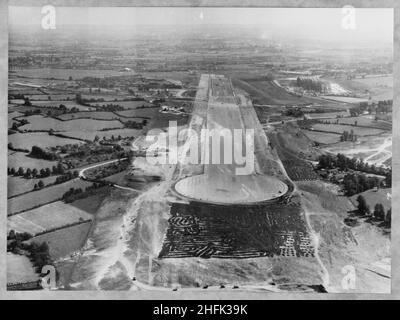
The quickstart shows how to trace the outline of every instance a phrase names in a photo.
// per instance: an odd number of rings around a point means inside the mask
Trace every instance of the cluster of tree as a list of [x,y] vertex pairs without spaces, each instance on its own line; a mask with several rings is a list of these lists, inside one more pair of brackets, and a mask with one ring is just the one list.
[[31,106],[32,105],[28,97],[24,97],[24,104],[22,105],[27,106]]
[[289,107],[291,108],[287,108],[281,113],[286,116],[299,117],[303,117],[304,115],[304,113],[301,108],[297,107]]
[[127,128],[136,129],[142,129],[147,124],[147,120],[145,118],[142,122],[138,122],[131,120],[127,120],[129,121],[124,122],[124,126]]
[[[343,171],[347,171],[350,169],[363,172],[391,177],[391,169],[386,169],[382,167],[376,167],[375,165],[371,165],[371,166],[367,163],[359,159],[346,157],[345,155],[339,153],[338,155],[324,154],[319,157],[318,169],[331,169],[338,168]],[[391,180],[390,183],[391,186]]]
[[[372,216],[376,219],[381,221],[385,221],[390,227],[391,223],[391,208],[385,213],[384,207],[381,203],[377,203],[376,205],[375,203],[374,211],[372,212]],[[365,199],[362,195],[359,195],[356,200],[358,203],[357,210],[359,214],[364,215],[371,215],[370,207],[368,205]]]
[[41,110],[39,109],[35,109],[33,110],[28,110],[24,112],[25,117],[26,116],[29,116],[41,114]]
[[63,104],[60,104],[58,107],[58,108],[63,114],[70,113],[75,113],[80,111],[79,108],[76,107],[68,108]]
[[71,188],[66,192],[63,194],[62,199],[65,203],[70,203],[80,199],[82,199],[95,194],[97,189],[106,185],[108,184],[105,182],[100,182],[98,183],[94,183],[90,186],[86,187],[84,191],[82,188]]
[[119,161],[114,163],[90,170],[87,176],[90,180],[100,180],[104,178],[118,173],[124,171],[128,167],[131,162],[126,160],[124,161]]
[[36,272],[40,273],[43,267],[47,265],[51,265],[53,264],[49,251],[49,247],[47,243],[43,242],[40,244],[36,242],[30,242],[32,243],[26,245],[25,250],[26,250],[30,253],[29,257],[32,262],[34,267],[36,268]]
[[297,77],[296,83],[298,87],[301,87],[306,90],[314,91],[319,92],[323,92],[325,88],[322,82],[318,80],[311,78],[305,78]]
[[22,245],[23,242],[32,238],[32,235],[26,232],[20,233],[13,231],[15,230],[10,230],[8,234],[7,235],[7,252],[12,252],[16,254],[17,254]]
[[59,184],[73,179],[78,177],[79,175],[78,171],[76,170],[74,171],[69,171],[62,175],[57,177],[55,181],[55,184]]
[[64,174],[65,171],[63,166],[61,162],[60,161],[57,165],[52,167],[51,171],[50,168],[42,168],[39,172],[36,168],[32,169],[28,168],[25,171],[23,167],[19,167],[17,171],[15,168],[8,168],[8,175],[21,176],[21,177],[30,178],[45,178],[54,175]]
[[383,101],[378,101],[378,103],[373,102],[369,104],[368,102],[360,102],[358,106],[351,109],[350,108],[350,113],[352,117],[357,116],[360,114],[364,113],[366,111],[370,114],[376,113],[374,114],[388,113],[392,111],[393,100],[381,100]]
[[34,186],[33,190],[38,190],[43,188],[44,186],[44,184],[42,180],[38,180],[40,181],[36,184]]
[[110,104],[100,105],[96,104],[95,106],[98,111],[107,111],[109,112],[122,111],[126,109],[120,105],[116,104],[108,103]]
[[8,94],[8,100],[15,99],[20,99],[24,100],[25,98],[24,94],[16,93],[12,94]]
[[29,123],[30,122],[26,119],[20,119],[22,120],[18,120],[18,122],[13,122],[11,128],[12,130],[17,131],[20,126],[23,126]]
[[343,188],[346,196],[351,196],[355,194],[363,192],[370,189],[381,187],[383,186],[383,182],[379,178],[375,177],[369,177],[363,174],[346,174],[343,179]]
[[340,139],[341,142],[345,141],[349,141],[353,142],[357,141],[357,135],[355,135],[353,130],[350,130],[350,132],[346,130],[341,134]]
[[52,265],[53,263],[49,251],[49,247],[46,242],[38,243],[33,241],[30,243],[26,243],[26,241],[32,238],[32,235],[28,233],[19,233],[11,229],[7,236],[7,251],[17,254],[23,251],[28,252],[28,256],[36,270],[36,272],[40,273],[44,265]]
[[391,112],[392,110],[393,100],[381,100],[383,101],[378,101],[378,103],[376,109],[376,114],[383,113],[385,114]]
[[32,146],[32,147],[31,151],[29,155],[32,157],[36,158],[41,159],[52,161],[57,160],[58,158],[57,154],[53,152],[49,152],[44,150],[40,147],[36,146]]

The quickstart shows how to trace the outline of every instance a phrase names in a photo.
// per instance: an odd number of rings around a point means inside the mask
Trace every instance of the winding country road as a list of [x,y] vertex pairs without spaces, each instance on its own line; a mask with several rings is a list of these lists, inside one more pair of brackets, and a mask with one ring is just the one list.
[[[128,158],[123,158],[119,159],[112,160],[105,162],[97,163],[91,166],[84,168],[79,171],[79,178],[86,181],[91,181],[84,175],[85,171],[98,167],[106,165],[120,161],[126,160]],[[112,186],[117,188],[119,189],[133,191],[138,193],[142,193],[142,191],[137,189],[131,188],[132,187],[121,186],[115,183],[112,183]]]

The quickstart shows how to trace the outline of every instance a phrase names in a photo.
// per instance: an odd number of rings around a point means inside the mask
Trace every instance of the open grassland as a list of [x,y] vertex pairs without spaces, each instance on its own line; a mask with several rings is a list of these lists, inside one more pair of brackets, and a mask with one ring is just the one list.
[[17,232],[27,232],[33,235],[75,223],[87,220],[92,219],[92,216],[84,211],[76,207],[71,204],[67,204],[61,201],[58,201],[53,203],[9,217],[8,222],[8,230],[14,230]]
[[65,228],[41,235],[34,237],[31,241],[39,242],[40,243],[45,242],[49,245],[50,249],[50,255],[53,260],[65,257],[75,252],[81,248],[85,243],[90,229],[91,223],[89,222],[84,223]]
[[367,77],[359,79],[360,78],[354,79],[353,80],[353,81],[366,85],[370,87],[392,87],[393,89],[393,76],[380,76],[374,77],[370,76],[372,77]]
[[116,111],[115,114],[120,115],[126,117],[139,117],[152,118],[159,114],[159,112],[160,108],[156,107],[151,107],[147,108],[141,108],[129,110],[120,111]]
[[9,111],[17,111],[21,113],[30,112],[37,110],[40,110],[42,114],[43,113],[47,113],[48,111],[52,111],[53,113],[56,109],[55,108],[47,107],[32,106],[16,105],[9,105]]
[[133,117],[119,116],[115,113],[113,112],[101,111],[96,111],[94,112],[86,112],[70,113],[64,114],[57,116],[58,119],[65,120],[82,119],[82,118],[86,119],[91,118],[91,119],[106,120],[118,120],[123,122],[126,121],[130,120],[138,122],[140,122],[144,120],[144,118],[138,117]]
[[346,117],[350,115],[348,111],[347,110],[345,111],[330,112],[318,113],[307,113],[307,117],[311,119],[318,119],[335,118],[338,116],[342,117]]
[[8,176],[7,181],[7,187],[8,197],[14,196],[23,193],[28,192],[33,190],[35,184],[38,184],[39,180],[43,181],[44,185],[46,185],[54,183],[57,177],[58,176],[52,176],[44,178],[36,179],[26,179],[22,177],[10,176]]
[[359,204],[356,200],[359,195],[362,195],[365,199],[369,207],[371,212],[373,212],[374,208],[377,203],[381,203],[383,205],[385,212],[392,207],[391,194],[392,193],[391,188],[383,188],[385,189],[372,190],[368,190],[350,197],[351,202],[356,206]]
[[340,141],[340,139],[339,135],[330,133],[322,132],[318,132],[307,130],[302,130],[303,133],[311,140],[316,142],[320,144],[329,144],[336,143]]
[[29,121],[29,124],[24,125],[19,128],[21,130],[48,130],[52,129],[56,131],[69,131],[86,132],[99,131],[103,129],[112,128],[123,128],[123,124],[117,120],[106,120],[82,119],[78,119],[67,121],[61,121],[53,118],[45,117],[38,115],[34,115],[25,118]]
[[103,201],[105,197],[108,193],[109,192],[109,188],[107,187],[103,187],[105,188],[98,189],[96,194],[82,199],[77,200],[69,204],[80,210],[82,210],[89,214],[95,215],[97,211]]
[[27,153],[10,151],[8,153],[8,167],[17,169],[20,167],[25,168],[23,169],[31,168],[31,169],[35,168],[39,170],[45,168],[51,168],[58,163],[55,161],[51,161],[39,159],[37,159],[27,156]]
[[157,128],[164,128],[168,127],[170,121],[177,121],[178,125],[183,125],[187,124],[188,119],[188,115],[184,114],[179,114],[163,113],[159,112],[160,108],[150,108],[144,108],[122,111],[117,111],[116,114],[127,117],[144,117],[148,119],[149,123],[146,127],[150,129]]
[[379,129],[369,128],[360,127],[343,125],[329,124],[323,124],[317,123],[312,126],[313,129],[322,131],[342,133],[345,131],[351,132],[349,131],[353,130],[354,134],[361,136],[374,135],[378,135],[384,132],[384,131]]
[[[50,135],[46,132],[31,132],[27,133],[18,133],[12,134],[8,136],[8,143],[12,143],[14,148],[22,149],[31,150],[32,146],[36,146],[40,147],[44,149],[50,147],[61,146],[69,144],[73,144],[80,143],[78,140],[63,138],[58,137],[53,135]],[[8,162],[13,162],[10,158]]]
[[11,104],[17,104],[17,105],[19,104],[23,104],[24,102],[24,100],[22,99],[10,99],[9,102]]
[[389,130],[393,129],[391,123],[384,121],[375,121],[375,120],[374,116],[361,116],[359,117],[350,117],[335,119],[336,118],[328,119],[326,120],[332,123],[338,121],[340,125],[341,124],[347,124],[354,125],[356,121],[357,122],[357,126],[366,126],[378,129]]
[[54,201],[61,199],[62,195],[71,188],[81,188],[83,189],[91,185],[91,183],[78,179],[74,179],[64,183],[55,185],[53,186],[29,193],[24,195],[18,196],[8,200],[8,214],[11,214],[36,207]]
[[382,100],[386,100],[393,99],[393,76],[382,76],[371,77],[367,77],[348,80],[349,79],[332,79],[332,81],[336,82],[346,89],[356,94],[365,95],[367,100],[367,96],[370,95],[372,99],[377,101]]
[[35,281],[39,279],[39,275],[36,273],[31,261],[30,261],[28,257],[21,255],[14,254],[10,252],[7,252],[6,260],[7,262],[7,283],[22,283],[26,282]]
[[271,81],[267,81],[255,79],[232,79],[232,82],[235,87],[241,90],[243,90],[249,94],[252,99],[254,104],[259,104],[263,105],[267,104],[284,105],[292,105],[307,104],[316,103],[322,105],[330,106],[334,106],[334,104],[328,101],[322,99],[318,99],[313,97],[297,96],[288,92],[283,88]]

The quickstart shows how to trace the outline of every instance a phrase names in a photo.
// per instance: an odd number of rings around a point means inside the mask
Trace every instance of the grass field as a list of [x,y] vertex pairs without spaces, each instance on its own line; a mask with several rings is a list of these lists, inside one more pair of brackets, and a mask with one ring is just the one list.
[[24,100],[22,99],[12,99],[10,100],[9,100],[11,104],[23,104],[24,102]]
[[87,222],[88,223],[84,223],[55,231],[34,237],[31,241],[40,242],[38,243],[45,242],[49,245],[50,249],[50,255],[53,260],[56,260],[60,258],[65,257],[80,249],[84,244],[86,240],[88,233],[90,229],[91,223]]
[[20,152],[9,151],[8,154],[8,167],[17,169],[20,167],[25,168],[23,169],[30,168],[35,168],[39,170],[43,168],[53,168],[51,167],[57,164],[57,162],[55,161],[50,161],[28,157],[26,153]]
[[354,79],[350,80],[344,79],[332,79],[332,81],[339,83],[343,87],[353,92],[354,93],[366,95],[368,91],[372,99],[377,101],[382,100],[386,100],[393,99],[393,76],[386,76],[382,77],[367,77],[363,79]]
[[100,111],[96,111],[94,112],[88,112],[70,113],[59,115],[57,118],[64,120],[68,120],[84,118],[88,118],[104,120],[117,120],[126,121],[131,120],[139,122],[143,121],[143,118],[133,117],[127,117],[119,116],[112,112]]
[[159,109],[161,109],[156,107],[152,107],[150,108],[142,108],[129,110],[121,111],[116,111],[116,114],[127,117],[141,117],[152,118],[159,114]]
[[14,230],[17,232],[27,232],[33,235],[42,232],[84,220],[92,219],[92,216],[84,211],[76,207],[71,204],[67,204],[61,201],[58,201],[53,203],[9,217],[8,220],[8,230]]
[[[358,205],[357,199],[358,195],[362,195],[365,199],[367,203],[367,204],[370,208],[371,212],[373,212],[374,208],[377,203],[381,203],[384,207],[385,212],[392,207],[391,199],[391,195],[392,191],[390,187],[385,189],[379,189],[375,191],[373,190],[368,190],[359,194],[353,195],[355,196],[350,197],[351,202],[356,206]],[[387,195],[389,194],[390,196]]]
[[27,179],[20,177],[8,176],[7,181],[7,185],[8,197],[12,196],[33,190],[35,184],[37,184],[41,179],[45,185],[51,184],[52,183],[56,180],[57,176],[52,176],[44,178],[38,179]]
[[359,117],[350,117],[335,119],[336,118],[328,119],[326,120],[331,122],[332,123],[338,120],[340,125],[341,124],[349,124],[354,125],[355,121],[357,121],[357,125],[360,126],[366,126],[373,127],[378,129],[391,130],[392,128],[391,124],[385,121],[376,121],[374,120],[374,116],[363,116]]
[[283,89],[269,81],[259,81],[236,79],[231,79],[234,86],[247,92],[252,98],[255,104],[291,104],[308,103],[312,101],[309,98],[299,97],[290,94]]
[[31,261],[30,261],[28,257],[21,255],[14,254],[10,252],[7,252],[6,260],[7,262],[7,283],[22,283],[26,282],[35,281],[39,279],[39,275],[36,273]]
[[377,135],[384,132],[384,131],[379,129],[367,128],[351,126],[344,125],[328,124],[323,124],[317,123],[312,126],[315,130],[326,131],[341,133],[345,132],[346,131],[350,132],[352,129],[354,133],[355,134],[359,136],[372,135]]
[[311,140],[321,144],[327,144],[336,143],[340,141],[340,139],[339,135],[330,133],[317,132],[308,130],[302,130],[303,133]]
[[89,214],[94,215],[105,198],[105,196],[110,188],[106,187],[104,188],[98,189],[96,194],[82,199],[77,200],[70,204],[71,205],[79,209],[84,211]]
[[75,179],[64,183],[56,185],[23,195],[8,200],[8,213],[10,214],[42,205],[49,202],[57,200],[61,198],[63,194],[71,188],[84,188],[92,184],[79,179]]
[[116,120],[104,121],[100,120],[86,119],[77,119],[69,121],[61,121],[53,118],[45,117],[38,115],[34,115],[25,118],[29,121],[29,124],[24,125],[19,128],[21,130],[48,130],[52,129],[56,131],[66,131],[89,132],[96,131],[108,128],[122,128],[123,124]]
[[307,117],[311,119],[328,118],[336,118],[337,115],[346,117],[350,115],[349,112],[345,111],[338,111],[336,112],[318,113],[309,113],[308,112]]
[[[33,132],[29,133],[16,133],[8,136],[8,143],[12,143],[13,147],[15,148],[31,150],[32,146],[37,146],[43,148],[51,147],[60,146],[68,144],[72,144],[81,143],[80,141],[71,139],[63,138],[58,137],[49,135],[47,132]],[[12,159],[9,159],[9,162],[12,162]]]

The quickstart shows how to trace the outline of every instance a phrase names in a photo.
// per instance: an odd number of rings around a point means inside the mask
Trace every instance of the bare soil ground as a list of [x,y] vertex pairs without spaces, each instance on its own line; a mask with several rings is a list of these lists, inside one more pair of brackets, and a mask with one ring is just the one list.
[[[347,198],[335,195],[330,189],[334,186],[323,182],[302,182],[297,184],[301,192],[303,205],[308,216],[312,227],[319,239],[319,255],[327,273],[326,287],[329,292],[357,292],[361,293],[374,292],[390,292],[390,236],[377,226],[362,222],[354,227],[347,226],[343,221],[355,207]],[[341,284],[348,270],[355,270],[355,289],[347,289]]]

